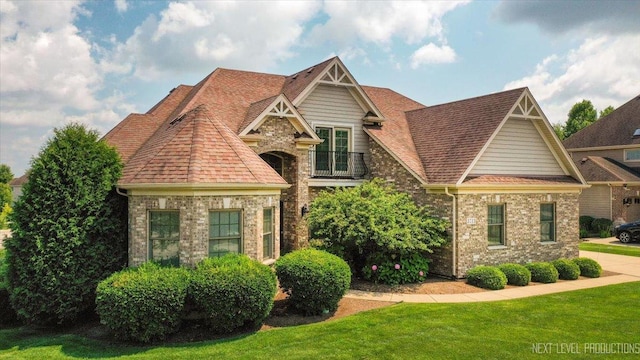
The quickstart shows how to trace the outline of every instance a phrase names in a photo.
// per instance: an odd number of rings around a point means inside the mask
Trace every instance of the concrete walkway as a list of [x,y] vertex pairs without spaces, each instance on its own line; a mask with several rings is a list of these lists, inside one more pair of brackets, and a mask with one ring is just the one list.
[[640,257],[635,257],[584,251],[580,251],[580,256],[591,258],[599,262],[604,270],[618,273],[621,275],[616,275],[590,279],[571,281],[566,281],[550,284],[538,284],[493,291],[485,291],[476,293],[454,294],[417,294],[383,293],[350,290],[344,297],[352,298],[392,302],[433,303],[447,303],[480,302],[507,300],[577,290],[630,282],[640,281]]

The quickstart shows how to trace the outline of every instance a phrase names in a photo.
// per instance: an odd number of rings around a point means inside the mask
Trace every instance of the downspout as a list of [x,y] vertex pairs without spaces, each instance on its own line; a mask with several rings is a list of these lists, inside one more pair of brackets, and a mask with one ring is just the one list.
[[452,276],[457,279],[457,244],[456,240],[457,236],[456,229],[457,220],[457,216],[456,195],[449,193],[449,188],[445,186],[445,194],[452,198]]
[[128,194],[126,193],[121,192],[121,189],[120,188],[116,186],[116,193],[122,196],[127,197],[128,197]]

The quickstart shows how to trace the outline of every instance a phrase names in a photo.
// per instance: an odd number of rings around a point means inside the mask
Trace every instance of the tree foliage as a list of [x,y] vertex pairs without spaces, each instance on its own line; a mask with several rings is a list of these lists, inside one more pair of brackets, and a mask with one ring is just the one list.
[[5,164],[0,164],[0,183],[8,184],[13,178],[14,176],[9,166]]
[[8,279],[12,305],[21,319],[27,322],[45,324],[74,322],[83,312],[94,309],[95,290],[97,283],[126,264],[126,198],[115,194],[114,186],[122,172],[122,163],[115,149],[98,140],[98,134],[78,124],[71,124],[59,129],[54,129],[55,136],[48,141],[37,157],[32,160],[29,181],[24,185],[22,195],[15,204],[13,213],[10,218],[13,235],[5,244],[8,251]]
[[600,111],[599,115],[599,119],[604,117],[605,116],[606,116],[613,112],[616,109],[612,106],[609,106],[604,109]]
[[0,183],[0,209],[2,209],[6,203],[10,205],[12,202],[12,193],[11,188],[8,184],[2,183]]
[[574,104],[568,114],[568,118],[564,130],[564,134],[567,138],[589,125],[597,120],[597,111],[590,100],[583,100],[575,104]]
[[345,259],[354,271],[362,269],[367,257],[376,254],[383,254],[391,257],[409,255],[416,253],[431,253],[433,248],[441,246],[447,241],[446,229],[449,222],[430,215],[427,207],[417,207],[407,193],[398,192],[379,178],[353,188],[339,188],[332,192],[323,192],[311,203],[308,221],[312,238],[320,241],[319,247]]

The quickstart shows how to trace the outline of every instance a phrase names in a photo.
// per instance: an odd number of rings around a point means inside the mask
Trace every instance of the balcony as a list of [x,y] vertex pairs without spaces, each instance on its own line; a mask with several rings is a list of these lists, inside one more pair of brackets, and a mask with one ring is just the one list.
[[368,169],[364,161],[364,153],[348,152],[322,151],[309,151],[310,171],[310,177],[315,178],[356,179],[361,179],[368,174]]

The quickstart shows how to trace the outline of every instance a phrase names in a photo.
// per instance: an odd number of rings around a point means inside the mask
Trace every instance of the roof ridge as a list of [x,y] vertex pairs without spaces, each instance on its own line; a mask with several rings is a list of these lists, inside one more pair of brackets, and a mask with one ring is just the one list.
[[[443,106],[446,106],[458,103],[485,98],[489,97],[508,93],[513,92],[522,92],[529,87],[522,87],[520,88],[513,89],[502,91],[487,94],[473,97],[452,101],[444,103],[436,104],[437,105],[424,106],[427,108],[435,108]],[[415,109],[406,112],[419,111],[423,109]]]

